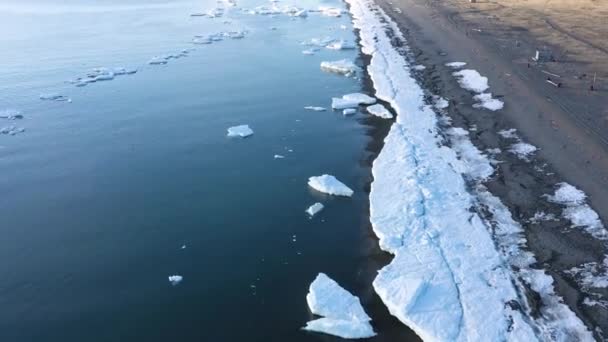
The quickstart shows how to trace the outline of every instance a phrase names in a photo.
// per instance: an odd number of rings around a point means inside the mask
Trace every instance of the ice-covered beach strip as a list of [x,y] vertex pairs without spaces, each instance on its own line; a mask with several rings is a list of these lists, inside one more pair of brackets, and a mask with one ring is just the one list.
[[[397,114],[396,122],[392,126],[381,151],[373,166],[373,180],[370,196],[370,219],[382,249],[395,255],[393,261],[381,270],[373,283],[374,288],[391,313],[411,328],[425,341],[481,341],[592,340],[591,333],[553,291],[553,280],[542,271],[526,268],[516,275],[511,268],[519,258],[522,267],[529,267],[534,257],[519,250],[523,238],[519,227],[499,200],[486,192],[489,209],[502,228],[497,234],[505,234],[499,245],[492,237],[493,225],[478,214],[478,199],[470,193],[465,179],[474,162],[482,162],[485,158],[470,142],[467,136],[459,135],[459,152],[446,146],[437,127],[437,116],[432,107],[424,102],[425,93],[409,73],[410,68],[404,56],[409,52],[404,39],[395,23],[371,0],[347,0],[354,18],[355,28],[359,30],[363,53],[372,56],[368,70],[376,91],[376,97],[390,104]],[[521,285],[523,281],[543,299],[539,316],[531,316]],[[484,92],[488,86],[479,77],[467,84],[474,92]],[[488,177],[493,169],[475,168],[478,177]],[[394,40],[400,40],[397,48],[392,45]]]
[[366,338],[376,336],[370,324],[371,319],[365,312],[358,298],[340,286],[333,280],[323,273],[319,273],[309,288],[309,292],[306,297],[307,303],[312,313],[324,317],[310,321],[303,329],[311,331],[320,332],[350,339]]

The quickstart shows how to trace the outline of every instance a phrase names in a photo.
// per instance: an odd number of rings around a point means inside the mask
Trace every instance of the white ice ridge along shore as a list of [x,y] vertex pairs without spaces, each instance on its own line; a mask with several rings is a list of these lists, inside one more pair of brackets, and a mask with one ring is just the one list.
[[[467,135],[459,131],[452,132],[458,147],[448,148],[437,129],[437,113],[424,101],[425,93],[410,74],[411,67],[404,56],[410,51],[396,24],[371,0],[346,0],[350,6],[355,28],[359,30],[362,52],[372,57],[367,70],[373,82],[377,97],[389,104],[398,115],[385,140],[385,145],[373,165],[373,180],[370,196],[370,219],[382,249],[395,255],[393,261],[381,270],[372,285],[392,315],[415,331],[425,341],[574,341],[592,341],[592,334],[553,291],[553,279],[540,270],[530,268],[534,256],[519,249],[525,244],[521,229],[498,198],[480,190],[477,197],[470,193],[464,178],[484,179],[494,173],[487,158],[472,145]],[[521,287],[522,281],[541,296],[540,315],[532,316]],[[486,221],[478,213],[478,204],[483,200],[495,222]],[[519,257],[523,270],[515,275],[512,267],[517,263]],[[393,47],[393,40],[400,40],[400,47]],[[479,163],[487,163],[488,167],[482,167]],[[474,87],[479,93],[483,87]],[[494,241],[493,234],[499,234]]]
[[376,335],[370,323],[371,319],[365,312],[358,298],[340,286],[333,280],[323,273],[319,273],[315,280],[311,284],[306,299],[309,307],[312,313],[323,317],[308,322],[303,329],[311,331],[320,332],[350,339],[368,338]]

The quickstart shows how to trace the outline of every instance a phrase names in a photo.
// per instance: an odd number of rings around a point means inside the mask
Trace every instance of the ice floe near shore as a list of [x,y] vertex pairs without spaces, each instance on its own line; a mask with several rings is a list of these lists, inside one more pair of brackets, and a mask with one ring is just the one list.
[[234,126],[227,129],[228,133],[227,134],[228,137],[239,137],[243,138],[248,137],[254,134],[253,130],[247,125],[241,125],[237,126]]
[[357,69],[356,65],[350,60],[342,59],[343,60],[331,61],[323,61],[320,66],[322,70],[340,74],[344,74],[345,76],[349,76],[353,74]]
[[376,103],[377,100],[375,98],[362,93],[350,93],[352,94],[347,94],[342,97],[344,99],[349,101],[358,102],[356,103],[361,104],[370,105]]
[[378,117],[386,119],[390,119],[394,117],[393,116],[388,109],[381,104],[377,104],[366,107],[366,110],[371,114]]
[[371,319],[365,312],[358,298],[340,286],[333,280],[323,273],[319,273],[315,280],[311,283],[306,299],[308,305],[311,312],[322,317],[308,322],[303,329],[306,330],[325,333],[349,339],[369,338],[376,335],[370,323]]
[[[491,165],[479,151],[475,152],[466,135],[456,134],[457,147],[449,148],[443,141],[437,127],[437,116],[431,105],[425,104],[425,93],[409,73],[409,66],[404,57],[408,51],[405,39],[394,22],[370,0],[347,0],[354,18],[355,28],[359,29],[363,53],[372,56],[368,70],[378,98],[389,103],[398,115],[387,136],[382,150],[372,166],[373,180],[370,196],[370,217],[374,231],[380,240],[380,247],[396,257],[379,272],[372,285],[392,314],[415,331],[425,341],[503,341],[570,340],[591,341],[592,336],[585,326],[553,291],[553,280],[541,270],[526,269],[517,274],[512,273],[511,266],[522,257],[521,267],[530,266],[533,258],[518,250],[523,239],[507,208],[491,195],[486,198],[494,217],[501,224],[496,234],[505,234],[498,248],[492,238],[495,227],[477,213],[477,199],[468,190],[466,175],[478,178],[492,173]],[[487,79],[473,71],[460,73],[461,84],[478,93],[487,90]],[[526,284],[542,297],[541,317],[535,318],[529,312],[522,283]],[[476,163],[486,163],[487,167],[476,167]],[[398,40],[396,47],[391,43]]]
[[332,195],[351,197],[354,191],[331,175],[323,174],[325,175],[311,177],[309,178],[308,185],[312,188],[320,192]]

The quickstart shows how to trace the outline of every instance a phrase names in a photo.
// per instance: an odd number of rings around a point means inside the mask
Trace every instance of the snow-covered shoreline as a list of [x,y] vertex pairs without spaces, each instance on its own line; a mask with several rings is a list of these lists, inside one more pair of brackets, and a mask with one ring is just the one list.
[[[363,53],[372,56],[367,70],[373,82],[377,97],[389,103],[398,116],[385,140],[385,145],[374,163],[372,171],[374,178],[370,195],[370,217],[374,231],[380,240],[380,248],[396,256],[392,262],[381,270],[372,285],[391,313],[411,328],[425,341],[475,341],[593,340],[591,333],[582,322],[561,300],[554,292],[552,278],[543,271],[530,268],[535,256],[520,249],[525,246],[521,228],[502,203],[483,188],[472,191],[465,180],[472,179],[481,180],[494,173],[488,158],[475,148],[465,134],[452,135],[453,148],[447,147],[437,126],[437,113],[424,101],[425,93],[410,74],[410,66],[405,57],[408,51],[404,38],[394,22],[377,6],[368,0],[346,0],[354,19],[354,25],[359,31]],[[541,316],[533,318],[525,301],[522,282],[540,295],[542,303]],[[490,222],[479,214],[479,205],[486,206],[494,222]],[[401,47],[395,48],[391,41],[400,39]],[[512,267],[517,265],[523,268],[516,274]]]

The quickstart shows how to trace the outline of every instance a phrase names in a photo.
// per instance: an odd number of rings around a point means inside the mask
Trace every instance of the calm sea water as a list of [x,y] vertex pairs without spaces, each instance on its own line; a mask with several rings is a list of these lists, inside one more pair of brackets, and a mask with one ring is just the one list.
[[[234,10],[221,19],[190,18],[189,14],[215,8],[215,1],[35,1],[29,0],[0,3],[0,109],[14,108],[22,112],[24,120],[0,120],[0,126],[16,125],[27,130],[15,136],[0,135],[0,230],[0,341],[317,341],[332,338],[299,330],[311,318],[305,302],[306,289],[318,272],[325,272],[337,281],[363,298],[373,302],[367,277],[361,275],[367,263],[369,231],[366,213],[368,170],[369,127],[362,113],[346,118],[339,113],[305,111],[304,105],[329,106],[330,97],[361,90],[361,81],[319,71],[319,61],[358,57],[358,51],[321,51],[315,56],[303,55],[301,41],[317,37],[354,38],[348,16],[334,18],[312,15],[307,19],[255,16]],[[188,56],[158,67],[146,64],[151,57],[190,48],[191,36],[235,29],[249,30],[246,38],[197,47]],[[324,196],[307,188],[307,177],[330,172],[356,191],[352,199]],[[78,88],[64,81],[83,75],[93,67],[139,67],[137,74]],[[244,140],[227,139],[226,127],[249,123],[256,135]],[[40,101],[39,94],[56,91],[72,98],[73,103]],[[327,208],[311,220],[303,210],[318,200]],[[185,280],[175,287],[168,283],[168,275],[181,274]],[[296,5],[315,8],[319,2],[302,0]],[[247,1],[238,5],[252,7],[263,2]],[[283,154],[287,158],[275,161],[273,154]]]

